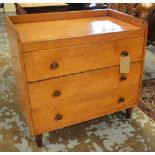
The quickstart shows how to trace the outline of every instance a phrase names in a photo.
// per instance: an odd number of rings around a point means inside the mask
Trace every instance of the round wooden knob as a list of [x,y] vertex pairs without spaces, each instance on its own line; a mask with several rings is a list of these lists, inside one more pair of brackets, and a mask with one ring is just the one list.
[[59,65],[57,62],[54,62],[50,65],[50,69],[53,69],[51,70],[56,69],[60,66]]
[[122,103],[126,100],[125,99],[124,97],[120,97],[118,100],[118,103]]
[[127,76],[124,74],[122,74],[120,78],[120,81],[123,81],[127,80]]
[[61,94],[62,93],[58,90],[56,90],[53,92],[53,96],[56,97],[60,96]]
[[121,56],[128,56],[128,51],[124,51],[126,50],[122,51]]
[[64,117],[60,114],[57,114],[55,117],[55,120],[60,120]]

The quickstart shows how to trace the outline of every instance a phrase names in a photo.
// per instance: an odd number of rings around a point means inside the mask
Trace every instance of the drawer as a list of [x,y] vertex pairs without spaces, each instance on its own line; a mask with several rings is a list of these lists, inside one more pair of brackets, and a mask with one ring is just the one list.
[[[30,83],[28,85],[29,94],[33,120],[35,132],[38,133],[43,131],[52,130],[91,119],[97,117],[120,110],[133,105],[137,104],[140,80],[141,67],[142,63],[138,62],[136,63],[132,63],[131,68],[131,72],[127,76],[127,80],[120,80],[121,76],[119,72],[119,67],[113,67],[105,69],[101,69],[93,71],[72,75],[53,79],[38,82]],[[120,101],[121,96],[122,101]],[[124,97],[125,101],[123,101]]]
[[120,55],[122,51],[126,50],[130,54],[131,60],[132,62],[141,61],[142,61],[144,39],[145,38],[142,37],[138,38],[134,38],[122,40],[109,41],[105,42],[90,44],[76,46],[68,47],[53,49],[38,51],[26,53],[24,55],[25,70],[26,69],[27,82],[30,82],[42,80],[66,75],[78,73],[102,68],[106,68],[106,67],[119,65]]

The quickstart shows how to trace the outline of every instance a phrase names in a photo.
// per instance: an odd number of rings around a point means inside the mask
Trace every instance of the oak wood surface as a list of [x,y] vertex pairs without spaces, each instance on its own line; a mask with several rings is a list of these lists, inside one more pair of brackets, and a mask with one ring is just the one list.
[[125,14],[121,12],[117,12],[119,11],[109,9],[109,16],[113,17],[114,18],[119,19],[123,21],[137,26],[144,29],[147,27],[147,21],[143,20],[139,18],[137,18],[133,16]]
[[89,43],[96,42],[100,42],[108,40],[112,40],[135,37],[144,36],[144,31],[143,28],[145,27],[140,25],[146,25],[141,20],[137,19],[138,25],[132,17],[128,17],[130,21],[124,20],[127,15],[117,13],[116,17],[112,17],[114,13],[110,10],[96,10],[90,11],[80,11],[53,13],[43,14],[31,15],[13,16],[9,17],[12,22],[16,28],[22,42],[22,47],[24,52],[45,49],[76,45]]
[[112,32],[108,33],[104,33],[104,35],[102,34],[78,37],[71,38],[59,39],[50,41],[52,40],[50,40],[34,42],[28,42],[22,43],[23,51],[23,52],[27,52],[41,50],[51,49],[58,48],[66,47],[70,46],[74,46],[86,44],[101,42],[111,40],[115,40],[131,38],[135,37],[143,37],[144,35],[144,30],[142,29],[138,30],[129,31],[122,31],[115,33]]
[[[88,102],[87,100],[95,98],[102,96],[106,96],[111,90],[112,89],[119,89],[123,94],[123,91],[121,91],[121,87],[126,86],[132,85],[136,84],[138,88],[139,86],[140,75],[141,69],[141,64],[142,63],[138,62],[136,63],[132,63],[131,65],[131,69],[130,74],[127,74],[127,80],[125,81],[120,81],[121,74],[119,72],[119,65],[118,67],[114,67],[87,72],[73,75],[70,75],[63,77],[47,80],[31,83],[28,84],[29,95],[30,99],[31,109],[37,109],[54,105],[60,105],[67,101],[68,104],[73,103],[79,101],[86,100],[86,102]],[[53,97],[53,92],[58,89],[61,93],[61,95],[57,97]]]
[[[110,40],[115,40],[119,39],[137,37],[144,36],[144,29],[147,23],[142,20],[108,9],[106,10],[99,10],[73,11],[54,13],[37,14],[16,16],[10,16],[9,18],[12,22],[14,26],[18,25],[22,25],[23,31],[21,27],[21,31],[26,35],[20,36],[20,39],[24,39],[27,42],[22,42],[22,49],[24,52],[45,49],[62,47],[89,43],[96,42],[100,42]],[[114,26],[114,31],[117,31],[117,33],[113,33],[110,29]],[[96,19],[103,19],[108,19],[99,21]],[[92,21],[90,20],[94,18],[97,20]],[[40,31],[42,27],[45,31]],[[68,33],[67,34],[66,29],[69,29]],[[50,32],[54,32],[51,36]],[[38,28],[33,26],[38,25]],[[123,30],[124,28],[130,31]],[[47,25],[51,22],[50,26]],[[53,24],[53,30],[51,27]],[[27,27],[24,26],[26,23]],[[54,25],[57,23],[56,27]],[[107,31],[109,33],[104,33]],[[28,32],[29,38],[27,35]],[[74,21],[72,24],[72,20]],[[106,23],[107,27],[104,23]],[[122,30],[119,29],[123,28]],[[62,32],[63,29],[63,34]]]
[[114,18],[105,16],[106,17],[98,17],[84,18],[76,19],[58,20],[52,21],[36,22],[16,24],[15,26],[20,36],[22,42],[33,42],[49,40],[54,40],[61,39],[78,37],[94,35],[107,33],[114,32],[130,31],[139,30],[140,28],[130,24]]
[[[100,68],[104,68],[112,66],[116,66],[120,64],[119,60],[121,52],[125,50],[128,51],[132,62],[138,61],[142,61],[142,53],[144,41],[144,37],[139,37],[141,38],[123,39],[125,40],[110,41],[99,43],[90,44],[78,46],[74,46],[65,48],[60,48],[49,50],[45,50],[26,53],[24,55],[24,60],[27,78],[27,82],[31,82],[60,76],[77,73]],[[50,66],[55,62],[57,62],[60,66],[56,69],[51,69]]]
[[107,15],[108,14],[108,10],[106,9],[102,10],[93,10],[89,11],[91,10],[79,11],[75,11],[59,12],[46,13],[36,14],[31,14],[16,16],[9,16],[9,17],[13,24],[24,23],[31,22],[48,21],[54,20],[71,19],[83,18],[94,17],[102,17]]
[[33,129],[33,125],[31,115],[31,109],[29,103],[29,99],[27,87],[26,80],[24,65],[23,59],[21,46],[21,42],[19,40],[18,35],[15,30],[9,19],[6,19],[7,32],[8,34],[9,43],[11,50],[11,57],[13,66],[13,70],[16,82],[16,87],[18,98],[19,103],[27,119],[29,126],[33,135],[34,132]]
[[[127,80],[120,82],[119,80],[120,76],[119,71],[119,67],[114,67],[107,69],[103,69],[80,74],[67,76],[65,77],[48,80],[28,84],[32,113],[33,117],[34,127],[35,133],[40,133],[44,131],[52,130],[87,120],[103,115],[112,111],[117,111],[119,110],[137,103],[137,97],[139,88],[139,84],[141,67],[142,63],[133,63],[131,66],[131,71],[129,75],[127,75]],[[57,97],[53,96],[53,92],[60,89],[61,95]],[[55,120],[56,114],[61,114],[63,118],[60,120]],[[125,102],[121,103],[118,103],[118,99],[121,97],[125,97]]]
[[137,100],[138,103],[140,100],[141,92],[142,88],[141,90],[143,77],[144,72],[144,68],[145,58],[146,53],[147,49],[146,51],[147,38],[148,34],[147,36],[148,32],[148,26],[145,22],[144,33],[144,40],[143,49],[142,54],[143,52],[142,61],[141,74],[141,76],[139,84],[139,92]]

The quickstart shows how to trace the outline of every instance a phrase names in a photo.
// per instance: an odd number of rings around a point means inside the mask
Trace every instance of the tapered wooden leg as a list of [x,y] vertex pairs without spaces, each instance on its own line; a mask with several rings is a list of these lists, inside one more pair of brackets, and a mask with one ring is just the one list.
[[126,108],[126,118],[131,118],[132,112],[132,108],[128,108],[127,110]]
[[38,147],[42,147],[42,138],[43,134],[38,134],[40,135],[36,135],[35,138],[36,143]]

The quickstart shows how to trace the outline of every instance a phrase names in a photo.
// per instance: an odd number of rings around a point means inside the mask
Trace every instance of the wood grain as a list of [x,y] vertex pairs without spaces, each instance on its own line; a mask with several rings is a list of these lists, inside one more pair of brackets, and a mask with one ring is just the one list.
[[115,33],[111,32],[107,33],[94,35],[70,38],[60,39],[50,41],[52,40],[50,40],[34,42],[26,42],[22,43],[23,51],[23,52],[27,52],[41,50],[51,49],[58,48],[66,47],[70,46],[74,46],[86,44],[101,42],[105,41],[114,40],[124,39],[140,37],[144,37],[144,31],[143,29],[139,29],[139,30],[126,31],[122,31]]
[[[141,20],[110,10],[89,10],[85,11],[73,11],[53,13],[30,15],[13,16],[9,17],[12,22],[15,26],[19,27],[18,34],[20,34],[20,38],[22,39],[22,47],[24,52],[53,48],[57,48],[76,45],[86,44],[94,42],[100,42],[110,40],[115,40],[119,39],[137,37],[144,36],[144,30],[146,23]],[[114,33],[109,29],[111,26],[114,27],[114,31],[117,31],[117,33]],[[21,30],[21,35],[20,33]]]
[[131,31],[136,30],[140,30],[140,28],[122,21],[114,18],[105,16],[106,17],[97,17],[85,18],[77,19],[59,20],[51,21],[24,23],[17,24],[15,25],[18,32],[20,36],[22,42],[33,42],[49,40],[55,40],[68,38],[81,37],[92,35],[102,34],[107,33],[114,32]]
[[[99,43],[90,44],[78,46],[74,46],[66,48],[62,48],[50,50],[45,50],[26,53],[24,55],[24,60],[27,78],[27,82],[31,82],[41,80],[47,79],[60,76],[77,73],[100,68],[104,68],[112,66],[116,66],[120,64],[120,56],[121,52],[125,50],[128,51],[131,58],[131,62],[142,61],[142,53],[143,49],[144,39],[143,37],[139,38],[135,38],[122,40],[113,41],[110,41]],[[55,62],[57,62],[60,66],[56,69],[50,69],[50,65]]]
[[[111,89],[121,89],[122,86],[128,86],[133,84],[134,85],[135,84],[139,86],[140,75],[141,69],[141,64],[142,63],[138,62],[136,63],[132,63],[131,65],[131,69],[130,74],[127,74],[127,80],[125,81],[120,82],[120,78],[121,74],[119,72],[119,67],[113,67],[105,69],[101,69],[93,71],[78,74],[74,75],[70,75],[63,77],[47,80],[31,83],[28,84],[29,95],[30,99],[31,109],[36,109],[54,105],[59,104],[61,105],[62,103],[67,102],[68,104],[73,103],[79,101],[80,103],[83,99],[85,102],[89,102],[87,100],[99,97],[99,96],[103,96],[108,94],[107,92],[111,91]],[[61,96],[57,97],[53,97],[52,95],[55,90],[60,90],[61,94]]]
[[143,53],[142,58],[142,63],[141,72],[141,76],[139,86],[139,92],[137,102],[139,102],[141,94],[141,92],[142,88],[141,90],[143,77],[144,72],[144,68],[145,58],[146,53],[147,49],[146,51],[147,38],[148,34],[147,36],[148,32],[148,24],[145,24],[145,26],[144,31],[145,29],[144,34],[145,34],[144,37],[143,51],[141,52]]
[[36,14],[32,14],[16,16],[11,16],[9,17],[13,24],[32,22],[47,21],[55,20],[70,19],[82,18],[93,17],[102,17],[108,14],[108,10],[106,9],[102,10],[93,10],[89,11],[91,10],[79,11],[75,11],[59,12],[46,13]]
[[119,19],[125,22],[132,24],[141,28],[144,29],[147,27],[147,21],[143,20],[139,18],[133,17],[135,16],[128,15],[124,13],[118,12],[119,11],[109,9],[109,13],[108,11],[109,16],[113,17],[114,18]]
[[6,18],[6,23],[8,35],[9,43],[11,50],[11,56],[12,60],[13,68],[14,73],[16,82],[16,88],[19,101],[21,107],[23,111],[26,116],[29,126],[31,130],[32,134],[34,134],[33,125],[31,115],[31,111],[29,103],[29,98],[27,88],[27,86],[25,72],[23,59],[21,47],[21,43],[19,39],[18,35],[15,30],[10,21],[9,18]]
[[[107,69],[103,69],[75,75],[65,77],[28,84],[28,86],[32,111],[35,133],[52,130],[66,126],[77,123],[97,117],[102,116],[106,113],[111,113],[111,111],[117,111],[119,110],[137,103],[137,98],[139,86],[140,75],[141,67],[141,63],[133,63],[131,66],[131,73],[127,76],[127,80],[120,82],[119,80],[120,76],[119,71],[119,67],[114,67]],[[56,90],[61,90],[61,95],[57,97],[53,97],[52,93]],[[125,97],[125,103],[117,103],[119,97]],[[62,120],[55,120],[56,114],[60,114],[63,116]]]

